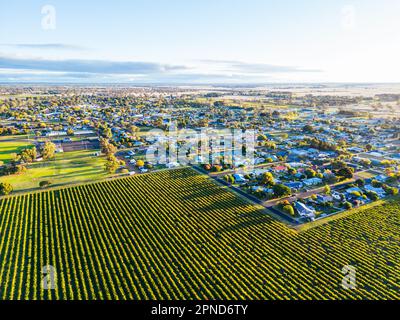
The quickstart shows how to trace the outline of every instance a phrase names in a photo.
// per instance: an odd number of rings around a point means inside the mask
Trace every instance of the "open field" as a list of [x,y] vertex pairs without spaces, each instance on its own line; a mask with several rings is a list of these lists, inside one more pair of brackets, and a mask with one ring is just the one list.
[[[179,169],[63,189],[6,198],[0,201],[0,297],[4,299],[167,299],[324,299],[353,298],[357,299],[400,298],[400,235],[400,204],[395,200],[299,233],[265,215],[262,210],[216,184],[212,180],[189,169]],[[344,290],[341,285],[343,275],[341,271],[346,264],[357,268],[357,290]],[[42,290],[40,285],[42,276],[41,269],[47,265],[55,266],[56,274],[56,290]]]
[[357,172],[357,176],[358,178],[367,179],[375,177],[377,174],[373,170],[369,170],[367,171]]
[[12,184],[15,191],[30,191],[39,188],[39,182],[45,180],[50,181],[53,186],[57,186],[97,180],[105,178],[108,176],[104,169],[105,159],[102,157],[94,156],[95,151],[91,150],[81,150],[72,152],[60,153],[56,154],[55,159],[47,162],[38,162],[27,165],[28,171],[24,174],[20,175],[4,176],[0,177],[0,182],[8,182]]
[[12,154],[20,152],[21,150],[30,146],[32,145],[27,142],[27,141],[22,140],[22,138],[17,136],[17,137],[13,136],[15,137],[1,137],[0,140],[0,161],[7,163],[12,160]]

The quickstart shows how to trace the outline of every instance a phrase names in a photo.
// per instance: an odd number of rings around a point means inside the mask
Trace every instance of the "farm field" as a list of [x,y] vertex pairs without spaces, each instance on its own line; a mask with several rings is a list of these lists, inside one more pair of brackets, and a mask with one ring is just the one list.
[[[400,202],[392,201],[299,233],[272,219],[257,207],[245,201],[205,176],[185,168],[50,191],[40,192],[5,198],[0,203],[0,298],[5,299],[400,299]],[[56,290],[41,290],[41,269],[48,264],[56,269]],[[345,290],[341,285],[343,275],[341,271],[346,264],[357,268],[357,289]]]
[[57,186],[92,181],[102,179],[109,176],[104,170],[104,165],[105,161],[104,157],[94,156],[95,151],[91,150],[76,151],[61,153],[57,153],[54,159],[46,162],[37,162],[27,165],[28,171],[22,175],[0,176],[0,182],[7,182],[13,185],[14,191],[31,191],[39,188],[39,182],[44,180],[52,182],[52,186]]

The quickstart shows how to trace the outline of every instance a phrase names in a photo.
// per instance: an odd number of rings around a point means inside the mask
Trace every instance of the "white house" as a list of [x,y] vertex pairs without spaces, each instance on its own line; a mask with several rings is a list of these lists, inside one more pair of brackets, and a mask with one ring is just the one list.
[[315,218],[315,214],[316,212],[315,210],[308,207],[303,203],[299,202],[295,202],[294,205],[294,207],[297,211],[300,216],[304,217]]

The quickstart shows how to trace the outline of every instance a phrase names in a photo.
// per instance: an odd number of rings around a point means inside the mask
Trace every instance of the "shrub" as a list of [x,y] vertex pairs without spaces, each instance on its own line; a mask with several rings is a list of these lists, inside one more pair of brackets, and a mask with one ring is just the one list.
[[353,206],[352,205],[350,202],[345,202],[344,204],[343,202],[343,207],[348,210],[351,209],[352,209]]
[[361,197],[361,193],[357,191],[354,191],[350,193],[352,194],[352,195],[356,197]]
[[2,182],[4,183],[0,183],[0,195],[6,195],[10,194],[13,190],[13,189],[12,185],[6,182]]
[[361,179],[357,179],[356,182],[357,186],[359,187],[363,187],[365,185],[365,181]]
[[144,165],[144,161],[142,160],[137,160],[136,165],[138,167],[143,167]]
[[295,216],[295,212],[293,206],[291,205],[287,205],[283,207],[283,211],[288,214],[292,216]]
[[41,188],[45,188],[51,185],[51,182],[46,180],[42,181],[39,182],[39,187]]
[[284,185],[280,184],[275,184],[273,187],[274,195],[279,198],[280,197],[289,196],[291,193],[291,189],[288,187]]

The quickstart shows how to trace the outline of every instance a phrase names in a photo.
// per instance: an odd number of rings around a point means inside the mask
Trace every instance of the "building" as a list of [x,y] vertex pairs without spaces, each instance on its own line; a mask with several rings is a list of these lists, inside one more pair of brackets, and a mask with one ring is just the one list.
[[304,185],[309,186],[314,186],[322,183],[322,179],[314,177],[314,178],[307,179],[303,181]]
[[315,218],[315,214],[316,212],[315,210],[310,208],[303,203],[299,202],[295,202],[294,205],[294,207],[298,213],[301,217],[307,217],[313,219]]
[[243,183],[247,182],[247,181],[242,174],[233,174],[233,178],[235,179],[235,183]]

